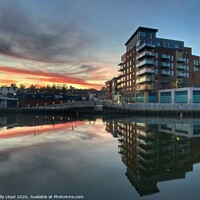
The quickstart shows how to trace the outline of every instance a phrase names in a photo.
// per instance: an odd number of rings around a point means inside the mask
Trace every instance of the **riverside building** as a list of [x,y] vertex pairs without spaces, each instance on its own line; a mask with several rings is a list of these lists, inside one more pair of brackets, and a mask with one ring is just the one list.
[[200,57],[198,56],[192,55],[192,49],[189,47],[185,47],[183,41],[160,38],[155,37],[158,29],[143,27],[139,27],[128,40],[125,44],[126,48],[126,52],[121,57],[121,61],[118,66],[117,91],[118,95],[120,94],[122,101],[129,102],[158,102],[158,96],[159,90],[188,87],[200,87],[200,82],[198,77],[200,77]]

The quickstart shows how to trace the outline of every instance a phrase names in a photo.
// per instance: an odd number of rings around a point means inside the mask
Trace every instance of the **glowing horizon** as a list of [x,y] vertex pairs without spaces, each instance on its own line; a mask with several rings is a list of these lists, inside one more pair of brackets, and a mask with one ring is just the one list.
[[[199,32],[198,25],[199,13],[198,9],[199,5],[198,1],[192,3],[185,1],[181,1],[181,10],[180,4],[170,0],[166,2],[155,0],[155,2],[147,2],[131,0],[119,1],[109,0],[93,1],[89,0],[79,1],[64,1],[46,0],[40,1],[28,0],[0,0],[0,22],[1,26],[0,35],[0,85],[10,85],[11,83],[29,85],[38,85],[42,86],[56,84],[66,84],[78,88],[93,88],[100,89],[105,86],[105,82],[111,79],[117,75],[117,65],[120,61],[120,57],[124,52],[124,44],[136,29],[140,26],[155,28],[159,29],[158,33],[164,38],[170,38],[184,41],[186,46],[192,47],[195,55],[200,55],[199,44]],[[156,9],[154,13],[148,11],[156,7],[165,9]],[[144,10],[142,17],[138,18],[141,14],[141,10]],[[187,15],[184,14],[187,9]]]

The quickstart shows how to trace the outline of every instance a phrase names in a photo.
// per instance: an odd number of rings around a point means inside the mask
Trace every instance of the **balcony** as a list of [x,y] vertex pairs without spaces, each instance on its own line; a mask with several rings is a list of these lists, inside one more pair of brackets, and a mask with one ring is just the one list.
[[151,48],[149,49],[155,48],[155,45],[150,43],[144,43],[142,44],[136,48],[136,52],[138,52],[142,50],[144,48]]
[[145,91],[154,90],[154,86],[150,85],[142,85],[138,87],[137,86],[137,91]]
[[187,68],[187,66],[181,65],[179,65],[181,64],[177,65],[177,70],[186,70]]
[[149,77],[145,77],[147,76],[140,78],[136,80],[136,83],[140,84],[141,83],[148,82],[152,82],[155,80],[153,78]]
[[124,68],[123,65],[121,65],[118,67],[118,71],[123,71]]
[[123,80],[121,79],[125,76],[121,74],[119,75],[118,75],[117,79],[118,77],[117,82]]
[[177,76],[178,78],[187,77],[187,74],[184,72],[177,72]]
[[165,60],[169,60],[170,59],[170,55],[162,54],[161,57],[161,59]]
[[162,70],[161,73],[161,75],[170,76],[170,71]]
[[151,52],[145,51],[144,52],[136,56],[136,59],[139,60],[143,58],[144,57],[155,57],[155,53]]
[[170,63],[162,62],[161,65],[161,67],[168,68],[172,65]]
[[170,82],[170,80],[168,79],[161,79],[161,84],[169,84]]
[[143,69],[136,72],[136,75],[139,76],[145,74],[154,74],[155,72],[155,70],[150,68],[143,68]]
[[155,61],[146,59],[140,62],[136,65],[137,68],[141,67],[145,65],[153,65],[151,66],[155,65]]
[[186,58],[177,58],[177,62],[184,63],[186,62]]
[[119,80],[121,81],[117,82],[117,85],[120,85],[125,82],[123,80]]
[[124,62],[123,61],[119,63],[118,66],[123,66]]

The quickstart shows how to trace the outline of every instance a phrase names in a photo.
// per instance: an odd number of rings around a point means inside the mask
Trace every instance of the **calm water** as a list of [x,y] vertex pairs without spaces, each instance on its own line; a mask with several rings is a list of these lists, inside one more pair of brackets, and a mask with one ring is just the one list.
[[200,182],[200,119],[148,118],[134,117],[132,118],[104,119],[92,117],[89,119],[72,119],[69,117],[47,116],[25,116],[0,116],[0,195],[14,195],[18,194],[31,195],[82,195],[87,200],[111,200],[164,199],[199,200],[200,196],[200,192],[199,188]]

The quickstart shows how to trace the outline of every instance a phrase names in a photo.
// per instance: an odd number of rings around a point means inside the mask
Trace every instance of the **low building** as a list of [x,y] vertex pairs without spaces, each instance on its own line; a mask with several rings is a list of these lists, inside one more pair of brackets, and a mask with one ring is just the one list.
[[19,100],[17,96],[16,97],[17,88],[9,87],[0,87],[0,109],[15,109],[19,107]]
[[171,89],[159,90],[158,93],[158,102],[161,103],[200,103],[200,87],[186,87],[184,88],[179,88]]
[[115,77],[109,81],[106,82],[106,95],[107,99],[114,100],[116,96],[118,93],[118,77]]

